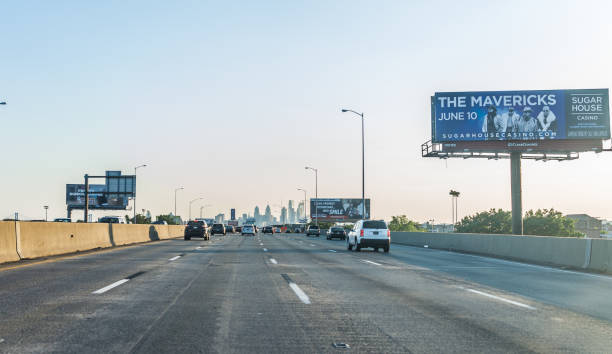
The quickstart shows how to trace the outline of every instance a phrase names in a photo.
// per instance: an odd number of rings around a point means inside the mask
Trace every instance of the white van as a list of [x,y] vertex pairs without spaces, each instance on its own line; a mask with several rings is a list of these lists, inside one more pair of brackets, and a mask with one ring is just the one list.
[[389,252],[390,246],[390,231],[385,221],[383,220],[361,220],[356,222],[353,228],[349,233],[347,240],[347,249],[350,250],[354,249],[358,253],[362,248],[371,247],[377,252],[379,248],[383,248],[384,252]]

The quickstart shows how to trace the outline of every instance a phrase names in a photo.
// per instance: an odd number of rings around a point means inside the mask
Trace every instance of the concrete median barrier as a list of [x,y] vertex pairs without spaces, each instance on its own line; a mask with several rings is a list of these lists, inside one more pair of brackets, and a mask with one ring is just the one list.
[[176,238],[184,235],[185,225],[131,225],[127,224],[81,223],[33,222],[0,222],[0,263],[51,256],[89,250]]
[[599,272],[612,273],[612,240],[602,239],[592,239],[591,249],[590,253],[590,257],[587,268],[591,270]]
[[21,259],[20,258],[17,252],[17,242],[16,237],[15,222],[6,221],[2,221],[0,224],[0,263],[17,261]]
[[393,232],[391,238],[393,243],[453,251],[490,256],[532,263],[568,267],[579,269],[586,268],[602,272],[612,272],[612,245],[610,240],[590,240],[579,238],[540,236],[526,236],[504,235],[447,233],[409,232]]
[[113,240],[116,246],[159,240],[159,236],[155,232],[153,225],[139,224],[111,224]]
[[19,250],[23,258],[35,258],[100,248],[110,247],[111,245],[109,238],[108,226],[104,224],[63,223],[45,222],[19,222],[19,233],[18,238]]
[[168,238],[171,238],[184,237],[185,227],[184,225],[168,225]]

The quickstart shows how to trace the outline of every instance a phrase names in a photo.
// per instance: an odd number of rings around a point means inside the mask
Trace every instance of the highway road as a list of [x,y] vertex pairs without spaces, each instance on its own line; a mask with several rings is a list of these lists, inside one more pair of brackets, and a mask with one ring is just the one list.
[[359,253],[347,251],[343,241],[292,234],[247,236],[213,236],[212,241],[175,239],[22,265],[0,266],[0,353],[44,352],[105,352],[315,353],[362,352],[386,353],[477,352],[611,352],[612,345],[612,277],[556,269],[475,256],[393,244],[390,254],[365,250]]

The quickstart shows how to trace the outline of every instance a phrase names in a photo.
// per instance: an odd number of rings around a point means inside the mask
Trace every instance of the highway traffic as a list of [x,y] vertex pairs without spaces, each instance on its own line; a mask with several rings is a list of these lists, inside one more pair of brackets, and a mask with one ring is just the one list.
[[201,239],[175,239],[21,264],[4,265],[0,272],[0,352],[215,352],[219,353],[355,352],[607,352],[612,342],[610,332],[612,277],[537,266],[463,254],[393,244],[390,253],[368,251],[351,252],[346,249],[346,241],[294,234],[258,234],[254,237],[235,234],[215,235],[208,241]]

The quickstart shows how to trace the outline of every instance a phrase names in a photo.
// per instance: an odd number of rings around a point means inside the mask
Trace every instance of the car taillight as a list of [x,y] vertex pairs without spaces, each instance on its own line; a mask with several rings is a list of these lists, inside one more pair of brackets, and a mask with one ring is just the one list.
[[360,237],[364,237],[364,231],[362,228],[360,232]]
[[387,233],[388,238],[390,238],[390,231],[388,228]]

